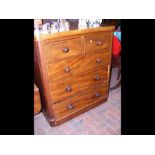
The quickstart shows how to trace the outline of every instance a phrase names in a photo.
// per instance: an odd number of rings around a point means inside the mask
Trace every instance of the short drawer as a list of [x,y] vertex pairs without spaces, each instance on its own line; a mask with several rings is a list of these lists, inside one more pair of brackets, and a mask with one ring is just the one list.
[[83,53],[83,47],[81,38],[79,37],[80,38],[76,38],[68,40],[61,41],[55,42],[50,42],[45,44],[44,47],[44,54],[46,63],[48,63],[56,61],[60,59],[61,59],[65,58],[79,55]]
[[57,81],[57,80],[70,78],[80,73],[83,73],[89,71],[89,70],[98,69],[105,66],[109,65],[111,60],[111,56],[110,52],[106,52],[105,54],[101,53],[93,54],[82,57],[78,57],[70,60],[66,60],[60,61],[56,63],[48,64],[47,67],[48,73],[48,77],[53,81]]
[[87,36],[84,37],[85,43],[85,52],[87,53],[92,52],[96,52],[98,50],[102,49],[103,53],[105,51],[104,49],[110,50],[111,44],[111,38],[110,40],[111,33],[109,32],[100,32],[102,33],[97,33]]
[[75,94],[88,88],[92,87],[101,83],[105,83],[108,79],[108,68],[107,66],[98,70],[95,70],[84,73],[78,74],[74,76],[71,77],[73,78],[66,79],[60,80],[62,81],[57,81],[52,83],[52,79],[50,82],[50,85],[51,95],[54,103],[64,99],[70,97]]
[[79,94],[71,98],[65,100],[61,102],[59,102],[53,106],[56,118],[58,119],[64,116],[69,115],[76,112],[77,111],[78,111],[90,105],[94,104],[98,101],[107,97],[108,91],[107,93],[108,88],[107,90],[107,85],[101,85],[101,86],[92,90],[88,90],[87,92]]

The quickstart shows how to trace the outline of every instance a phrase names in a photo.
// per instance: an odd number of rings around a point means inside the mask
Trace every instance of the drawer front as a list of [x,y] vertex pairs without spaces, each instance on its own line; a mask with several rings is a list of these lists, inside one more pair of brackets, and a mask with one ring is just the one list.
[[53,81],[57,81],[61,79],[65,79],[70,78],[80,73],[83,73],[87,71],[92,70],[97,68],[98,69],[104,66],[105,66],[109,65],[111,60],[111,56],[110,52],[106,52],[105,54],[101,53],[97,54],[93,54],[82,57],[75,58],[70,60],[66,60],[55,63],[54,63],[47,65],[48,75],[49,78]]
[[110,50],[111,45],[111,41],[110,39],[111,33],[109,32],[102,32],[100,33],[96,33],[92,35],[83,37],[86,39],[84,39],[85,41],[85,51],[86,53],[93,52],[97,51],[98,50],[102,49],[104,53],[104,49],[106,49]]
[[46,43],[44,47],[44,51],[45,59],[46,63],[48,63],[56,61],[60,59],[66,58],[79,55],[83,53],[83,47],[81,38],[76,38],[72,39],[63,41],[56,42]]
[[63,78],[60,82],[56,82],[50,83],[50,90],[53,103],[60,101],[73,95],[77,93],[80,89],[79,84],[77,84],[75,79],[71,80],[73,79],[63,80]]
[[101,85],[101,86],[92,90],[90,90],[84,93],[80,94],[77,95],[71,98],[65,100],[61,102],[59,102],[52,107],[54,107],[55,115],[57,119],[69,114],[74,113],[79,110],[84,108],[92,104],[94,104],[98,101],[102,99],[107,97],[107,84],[103,85]]
[[75,80],[79,83],[80,87],[81,90],[88,89],[91,87],[94,87],[92,86],[97,85],[101,83],[103,84],[103,83],[107,82],[108,78],[108,68],[107,66],[101,69],[96,70],[88,72],[84,73],[86,74],[81,74],[78,81],[77,80]]
[[87,72],[83,74],[81,74],[75,75],[75,76],[66,80],[64,79],[60,81],[51,83],[53,82],[51,80],[50,85],[51,95],[53,99],[53,102],[57,102],[64,99],[69,97],[77,93],[86,89],[95,86],[93,85],[98,85],[98,84],[106,82],[108,79],[108,70],[107,72],[108,67],[107,67],[94,71]]

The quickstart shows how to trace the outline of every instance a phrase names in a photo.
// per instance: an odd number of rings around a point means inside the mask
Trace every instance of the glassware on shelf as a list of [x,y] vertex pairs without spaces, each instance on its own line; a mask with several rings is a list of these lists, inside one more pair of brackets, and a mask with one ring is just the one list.
[[50,32],[50,23],[46,23],[42,25],[42,34],[49,34]]
[[42,24],[42,19],[34,19],[34,34],[37,36],[41,34]]
[[89,28],[95,27],[99,27],[102,21],[102,19],[91,19],[87,20],[87,21]]
[[86,29],[88,27],[87,24],[87,19],[79,19],[79,21],[78,28],[81,29]]
[[58,22],[59,28],[59,32],[68,31],[69,29],[69,22],[67,20],[63,19],[59,19]]
[[34,27],[34,33],[38,35],[43,34],[47,34],[51,33],[62,32],[70,30],[70,26],[68,21],[64,19],[56,19],[58,20],[53,20],[52,23],[46,23],[40,26],[40,25],[35,24]]
[[69,22],[67,21],[65,21],[65,30],[68,31],[69,31],[70,27]]
[[64,21],[60,21],[59,26],[59,32],[61,32],[65,31],[65,26]]
[[34,25],[34,34],[36,35],[40,35],[41,34],[40,30],[40,26],[38,25]]

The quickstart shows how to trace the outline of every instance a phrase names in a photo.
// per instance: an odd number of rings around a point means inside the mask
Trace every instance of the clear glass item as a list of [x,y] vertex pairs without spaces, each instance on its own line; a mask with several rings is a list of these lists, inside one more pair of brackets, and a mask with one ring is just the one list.
[[59,24],[59,32],[61,32],[65,31],[65,25],[63,21],[62,20]]
[[42,25],[42,34],[46,34],[50,33],[50,23],[44,23],[46,24]]
[[40,35],[41,34],[39,25],[34,25],[34,34],[36,35]]
[[86,29],[87,27],[87,19],[79,19],[79,21],[78,28],[81,29]]

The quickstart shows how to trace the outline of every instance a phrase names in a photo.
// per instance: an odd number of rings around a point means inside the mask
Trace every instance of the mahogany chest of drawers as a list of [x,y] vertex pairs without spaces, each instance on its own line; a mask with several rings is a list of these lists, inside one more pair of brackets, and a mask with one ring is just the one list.
[[94,107],[107,101],[109,88],[109,81],[111,62],[111,53],[112,41],[114,26],[105,26],[103,27],[95,28],[79,30],[70,30],[72,31],[53,33],[54,34],[41,35],[38,37],[35,36],[34,43],[34,77],[35,81],[39,87],[40,91],[43,109],[43,112],[51,126],[56,126]]

